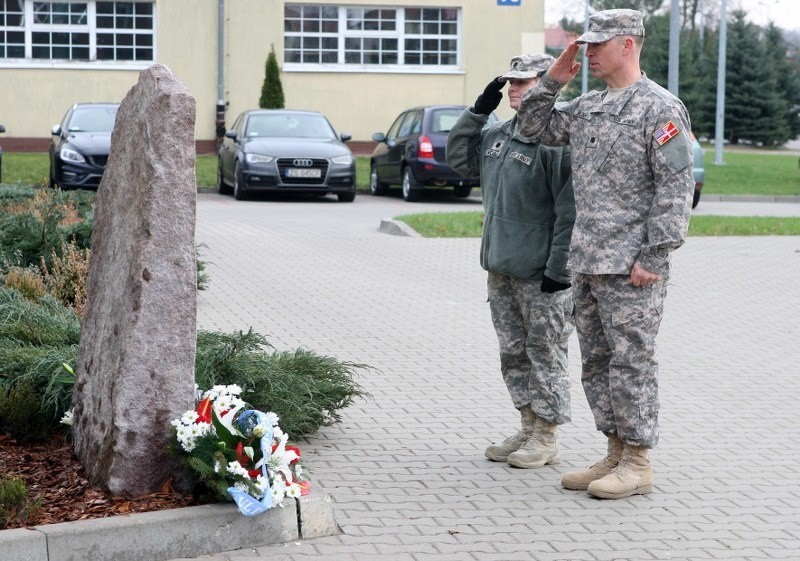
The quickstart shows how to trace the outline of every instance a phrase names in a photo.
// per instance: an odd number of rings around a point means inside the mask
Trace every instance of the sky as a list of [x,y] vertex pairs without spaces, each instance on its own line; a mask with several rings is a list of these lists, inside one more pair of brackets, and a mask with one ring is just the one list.
[[[726,0],[726,6],[728,13],[740,8],[746,11],[751,21],[759,25],[765,25],[771,20],[775,22],[777,26],[786,29],[800,29],[800,2],[796,0]],[[556,24],[565,15],[571,19],[583,19],[585,7],[585,0],[545,0],[545,21],[549,24]],[[709,5],[715,6],[718,10],[722,0],[701,0]]]

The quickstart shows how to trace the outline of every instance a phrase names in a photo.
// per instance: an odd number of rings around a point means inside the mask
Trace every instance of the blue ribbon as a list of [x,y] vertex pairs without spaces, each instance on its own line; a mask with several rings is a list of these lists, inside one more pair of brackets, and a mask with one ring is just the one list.
[[265,433],[260,440],[260,446],[262,454],[262,464],[261,468],[263,477],[268,483],[264,497],[259,501],[247,492],[230,486],[227,491],[237,505],[240,512],[245,516],[254,516],[267,511],[272,507],[272,498],[267,467],[267,461],[271,452],[271,448],[273,437],[273,428],[271,423],[267,421],[266,415],[259,411],[252,410],[243,412],[241,419],[245,424],[250,416],[255,415],[258,423],[266,427]]

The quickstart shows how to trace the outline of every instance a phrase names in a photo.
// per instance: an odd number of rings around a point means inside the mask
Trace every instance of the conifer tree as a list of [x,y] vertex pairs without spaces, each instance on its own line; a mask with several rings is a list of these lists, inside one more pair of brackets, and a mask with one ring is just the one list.
[[271,45],[270,53],[267,58],[265,70],[265,78],[262,87],[259,103],[259,107],[263,109],[281,109],[285,107],[285,102],[284,95],[280,78],[280,71],[274,49],[274,45]]

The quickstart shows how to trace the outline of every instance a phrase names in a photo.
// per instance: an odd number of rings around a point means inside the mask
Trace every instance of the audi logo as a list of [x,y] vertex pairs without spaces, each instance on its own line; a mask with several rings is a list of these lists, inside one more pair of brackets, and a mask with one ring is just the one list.
[[293,160],[293,166],[298,167],[309,167],[313,166],[313,160],[311,159],[307,159],[297,158]]

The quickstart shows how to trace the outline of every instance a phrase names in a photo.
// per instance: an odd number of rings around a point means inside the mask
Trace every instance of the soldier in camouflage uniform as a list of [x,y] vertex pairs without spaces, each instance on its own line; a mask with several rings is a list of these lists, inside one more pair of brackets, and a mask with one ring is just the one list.
[[[575,321],[582,355],[582,383],[598,429],[608,437],[607,456],[590,468],[566,473],[561,484],[568,489],[587,489],[591,495],[603,498],[619,498],[651,492],[654,478],[647,450],[657,445],[659,410],[655,337],[659,329],[670,268],[670,252],[682,246],[687,232],[693,188],[689,115],[680,100],[647,78],[640,70],[639,57],[645,34],[641,12],[633,10],[605,10],[590,17],[588,31],[571,43],[543,77],[538,87],[526,93],[518,112],[520,132],[535,141],[555,145],[571,144],[575,201],[577,213],[571,242],[569,265],[574,274]],[[594,76],[606,81],[606,90],[589,92],[563,105],[554,103],[559,90],[577,74],[581,65],[574,60],[582,43],[587,43],[586,56]]]
[[571,416],[567,359],[568,338],[574,329],[573,306],[570,291],[571,276],[566,267],[570,237],[575,215],[568,148],[549,148],[529,141],[515,132],[516,118],[484,128],[489,116],[502,100],[501,90],[507,81],[510,106],[516,110],[523,94],[534,85],[555,59],[548,55],[523,55],[512,58],[510,72],[491,81],[472,107],[465,110],[449,133],[447,148],[448,163],[463,176],[480,175],[485,214],[480,257],[481,266],[488,271],[488,300],[499,343],[502,375],[514,405],[520,412],[521,428],[517,433],[487,448],[485,454],[492,461],[502,461],[519,468],[536,468],[558,462],[557,426],[569,421]]

